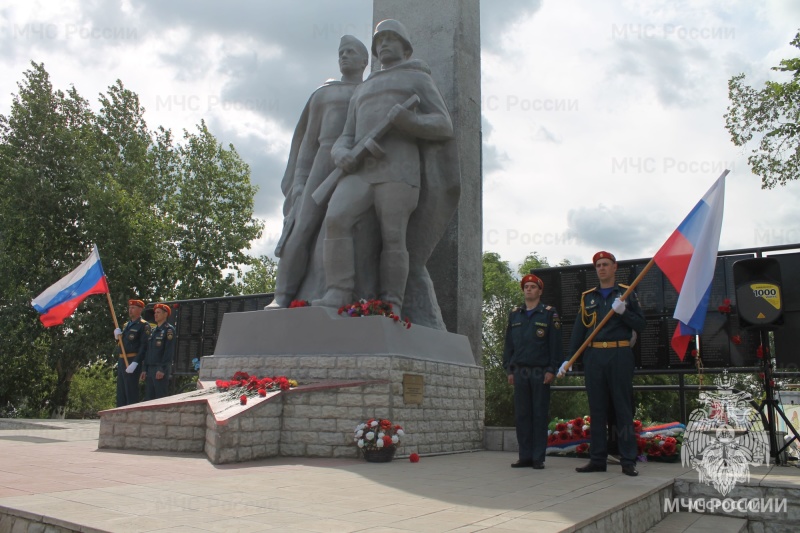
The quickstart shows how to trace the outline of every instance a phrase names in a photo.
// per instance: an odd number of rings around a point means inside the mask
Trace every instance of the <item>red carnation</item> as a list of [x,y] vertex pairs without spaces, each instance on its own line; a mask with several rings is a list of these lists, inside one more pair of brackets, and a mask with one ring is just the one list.
[[240,397],[240,401],[241,405],[246,405],[247,403],[247,395],[243,394]]
[[648,451],[648,455],[652,457],[658,457],[662,455],[662,451],[660,446],[654,445],[653,444]]
[[551,433],[548,437],[548,444],[556,444],[558,440],[558,434],[556,433]]
[[576,448],[576,453],[581,454],[586,453],[589,447],[590,446],[586,443],[580,443]]
[[567,441],[571,439],[569,432],[565,431],[562,431],[558,433],[558,437],[560,441]]
[[384,435],[382,439],[385,447],[387,448],[393,445],[392,439],[391,436],[387,435]]
[[415,463],[419,462],[420,458],[421,457],[417,454],[419,453],[411,453],[409,457],[410,462]]
[[640,420],[634,420],[633,426],[634,424],[634,429],[635,433],[640,433],[642,430],[642,424]]
[[221,380],[216,380],[216,386],[218,389],[225,390],[230,386],[229,382]]
[[675,454],[677,447],[675,443],[667,442],[665,441],[663,445],[661,446],[663,455],[668,456]]
[[387,431],[391,429],[392,425],[390,421],[386,419],[381,419],[383,420],[380,420],[379,426],[382,430]]
[[579,427],[573,427],[572,432],[574,438],[576,439],[580,439],[584,437],[584,433],[582,429]]
[[736,335],[731,338],[731,339],[734,344],[739,345],[740,345],[742,341],[741,336],[737,335]]
[[558,422],[556,426],[556,431],[560,432],[568,430],[567,429],[567,424],[562,422]]
[[645,439],[641,438],[637,438],[637,441],[638,455],[643,455],[647,446],[647,442]]
[[576,428],[581,428],[584,424],[583,419],[579,418],[576,418],[570,422],[573,426],[573,428],[578,427]]
[[259,396],[264,397],[268,394],[267,393],[266,389],[262,388],[261,387],[258,391]]

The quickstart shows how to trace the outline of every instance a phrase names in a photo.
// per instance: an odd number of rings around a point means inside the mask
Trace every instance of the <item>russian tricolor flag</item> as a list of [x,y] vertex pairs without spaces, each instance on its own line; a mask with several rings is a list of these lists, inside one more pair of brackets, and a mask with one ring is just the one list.
[[723,216],[725,181],[729,170],[725,170],[718,179],[655,255],[653,259],[679,294],[674,316],[679,322],[672,339],[671,345],[681,360],[683,360],[691,338],[701,333],[707,312],[718,251]]
[[95,244],[90,257],[74,270],[32,300],[33,307],[41,314],[40,319],[45,327],[49,327],[62,324],[66,318],[72,315],[82,301],[89,296],[95,294],[103,294],[109,292],[108,284],[101,264],[98,250]]

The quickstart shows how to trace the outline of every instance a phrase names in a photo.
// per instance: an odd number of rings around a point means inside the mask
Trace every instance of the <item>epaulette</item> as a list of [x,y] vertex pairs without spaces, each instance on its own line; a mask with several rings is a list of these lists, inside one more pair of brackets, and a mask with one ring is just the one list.
[[596,290],[596,287],[594,287],[592,288],[587,290],[582,293],[582,296],[587,294]]
[[553,307],[549,305],[546,305],[545,308],[547,311],[551,311],[549,310],[553,309]]
[[629,287],[630,286],[625,284],[619,283],[618,285],[623,288],[628,289]]

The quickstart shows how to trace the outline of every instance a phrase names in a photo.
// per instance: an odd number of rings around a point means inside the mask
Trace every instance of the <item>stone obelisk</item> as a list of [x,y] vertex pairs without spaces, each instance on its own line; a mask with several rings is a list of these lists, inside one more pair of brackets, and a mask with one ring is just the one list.
[[447,331],[467,335],[477,364],[481,365],[482,246],[481,106],[480,69],[480,0],[373,0],[373,26],[383,19],[392,18],[401,21],[410,33],[414,48],[414,57],[424,60],[431,68],[433,77],[447,104],[454,124],[461,168],[461,196],[458,208],[449,226],[428,263],[428,269],[432,278]]

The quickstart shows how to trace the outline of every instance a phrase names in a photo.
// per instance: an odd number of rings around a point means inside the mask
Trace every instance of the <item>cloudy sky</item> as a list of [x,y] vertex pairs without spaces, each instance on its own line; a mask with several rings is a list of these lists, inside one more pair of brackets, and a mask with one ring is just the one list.
[[[609,249],[622,258],[651,257],[724,169],[729,167],[721,250],[800,243],[800,226],[795,210],[800,204],[800,182],[765,192],[746,166],[746,153],[732,144],[724,126],[728,78],[742,72],[759,88],[766,79],[783,80],[769,68],[797,51],[788,45],[800,26],[800,2],[793,0],[664,0],[600,2],[585,0],[507,0],[481,2],[483,137],[483,247],[515,265],[533,250],[555,263],[563,259],[585,264],[597,249]],[[263,239],[253,243],[252,254],[271,254],[280,232],[282,198],[279,186],[294,125],[309,94],[327,78],[338,77],[336,51],[340,35],[348,32],[370,43],[372,0],[158,1],[154,0],[86,1],[3,0],[0,4],[0,113],[7,114],[17,85],[31,61],[43,62],[57,88],[73,86],[91,102],[117,79],[140,96],[148,126],[191,130],[204,118],[221,143],[232,143],[251,168],[253,181],[261,187],[256,199],[256,215],[266,223]]]

